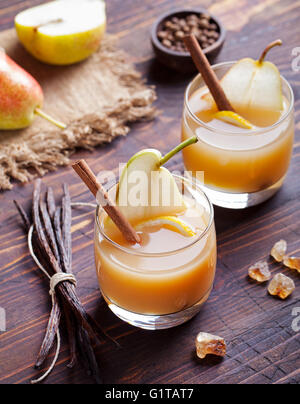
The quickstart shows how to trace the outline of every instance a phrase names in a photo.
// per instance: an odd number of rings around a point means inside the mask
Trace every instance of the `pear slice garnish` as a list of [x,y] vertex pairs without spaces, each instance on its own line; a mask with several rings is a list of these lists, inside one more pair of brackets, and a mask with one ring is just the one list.
[[145,149],[134,155],[128,162],[121,175],[116,196],[116,203],[119,208],[131,223],[136,223],[142,220],[149,219],[154,217],[175,215],[185,210],[186,206],[173,176],[166,168],[161,166],[162,155],[158,150],[152,149]]
[[[247,112],[245,111],[274,112],[278,112],[283,110],[283,106],[282,83],[280,73],[277,67],[272,63],[264,60],[267,54],[274,46],[279,46],[282,44],[281,40],[277,40],[268,45],[257,62],[250,58],[244,58],[237,62],[225,75],[220,82],[228,98],[236,111]],[[208,101],[212,100],[211,94],[207,94],[204,98]]]

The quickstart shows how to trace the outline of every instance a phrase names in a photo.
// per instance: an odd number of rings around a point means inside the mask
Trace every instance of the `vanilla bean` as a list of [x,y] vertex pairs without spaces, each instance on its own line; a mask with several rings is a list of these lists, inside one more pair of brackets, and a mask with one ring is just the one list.
[[47,205],[49,214],[52,220],[53,220],[56,209],[56,205],[54,197],[53,189],[50,187],[49,186],[47,190],[46,197]]
[[27,232],[28,232],[31,226],[31,223],[28,217],[28,216],[20,204],[15,200],[13,201],[21,217],[25,228]]
[[[37,181],[35,185],[34,193],[33,198],[33,214],[35,225],[37,230],[38,236],[40,242],[44,248],[47,255],[50,260],[54,270],[57,273],[62,272],[57,261],[55,259],[45,237],[41,223],[38,210],[38,204],[40,200],[41,186],[41,182]],[[46,334],[40,353],[37,363],[38,366],[44,361],[52,346],[54,342],[54,340],[58,327],[61,314],[61,310],[58,311],[56,307],[52,309]],[[50,228],[49,218],[43,204],[41,204],[41,210],[44,215],[44,223],[47,223]],[[50,237],[52,246],[56,244],[54,233],[53,231],[49,231],[48,227],[48,237]],[[68,306],[64,302],[65,311],[65,315],[66,319],[69,317],[70,313]],[[74,354],[73,355],[70,363],[71,367],[74,362]],[[68,327],[71,327],[70,322],[68,322]],[[68,332],[72,335],[70,328]],[[73,340],[71,344],[74,344]],[[72,351],[73,353],[73,346]]]
[[[73,317],[73,313],[71,311],[69,307],[64,304],[65,320],[66,320],[68,335],[70,354],[71,358],[69,364],[67,365],[69,368],[73,367],[76,361],[76,342],[75,327],[76,321]],[[66,273],[73,273],[69,265],[69,261],[67,257],[67,253],[64,245],[62,237],[61,224],[61,215],[62,209],[57,207],[54,217],[53,224],[56,237],[59,248],[61,261],[62,264]],[[68,253],[71,254],[71,252]]]
[[67,255],[67,253],[63,240],[61,228],[61,216],[62,208],[58,207],[55,212],[53,221],[54,229],[55,234],[60,254],[60,260],[64,270],[64,272],[69,273],[71,272],[69,268],[69,261]]
[[[61,213],[58,217],[57,229],[60,229],[63,243],[60,243],[64,246],[64,250],[67,256],[63,260],[67,262],[64,264],[66,273],[73,273],[72,268],[72,238],[71,233],[72,217],[71,200],[68,187],[65,183],[63,186],[64,196],[62,200],[62,208]],[[76,331],[75,333],[76,320],[70,310],[66,314],[66,319],[68,331],[70,353],[71,359],[67,367],[72,368],[76,362],[77,358],[76,351],[77,342],[76,341]]]
[[[55,301],[51,313],[46,333],[39,356],[37,361],[36,366],[41,366],[44,361],[47,357],[54,343],[56,334],[59,327],[61,316],[61,310],[58,306],[57,299],[55,296]],[[51,193],[48,193],[47,198],[48,203],[46,207],[46,204],[40,200],[40,210],[43,220],[46,234],[51,247],[56,259],[59,263],[64,260],[59,252],[61,244],[60,240],[56,240],[50,217],[50,213],[47,209],[47,206],[51,209],[54,208],[53,199],[51,202]],[[74,366],[76,359],[74,351],[76,350],[76,341],[72,323],[70,309],[64,303],[64,308],[67,327],[70,344],[71,360],[68,366],[70,367]]]
[[50,247],[45,233],[42,224],[40,216],[39,207],[41,195],[41,179],[37,179],[34,186],[33,199],[33,204],[32,211],[33,219],[35,230],[37,234],[37,238],[41,249],[45,251],[46,254],[49,261],[50,266],[52,267],[53,273],[57,273],[61,272],[59,265]]
[[89,317],[80,302],[76,294],[72,288],[72,285],[68,282],[65,282],[58,284],[57,289],[62,297],[66,301],[78,320],[80,324],[82,324],[92,337],[96,337],[99,341],[98,330],[94,328],[94,324],[89,324]]
[[[47,272],[50,277],[57,273],[65,272],[72,273],[71,263],[72,257],[71,222],[72,220],[71,205],[71,201],[67,185],[64,185],[64,194],[61,208],[56,208],[53,192],[49,187],[46,194],[46,203],[41,200],[41,180],[37,180],[34,185],[32,211],[34,231],[35,236],[32,240],[34,250],[39,260],[48,264],[45,267]],[[96,382],[101,383],[100,373],[91,341],[95,337],[99,340],[100,336],[103,332],[98,325],[88,314],[83,307],[77,295],[74,285],[68,281],[63,281],[57,285],[56,289],[57,295],[53,296],[53,305],[48,323],[47,331],[36,362],[36,366],[39,367],[43,364],[49,353],[54,343],[61,319],[62,307],[64,312],[68,331],[71,359],[68,366],[73,367],[76,361],[76,347],[80,348],[84,358]],[[15,204],[20,214],[27,232],[32,226],[28,217],[22,207],[16,201]]]
[[[78,299],[73,286],[69,283],[64,282],[58,285],[57,288],[65,299],[65,303],[67,302],[72,304],[70,306],[79,321],[79,325],[83,324],[86,329],[90,332],[95,333],[95,332],[89,324],[87,318],[87,314],[81,305]],[[38,237],[44,248],[53,266],[53,269],[58,272],[62,272],[58,265],[46,239],[43,231],[38,213],[37,203],[40,199],[40,185],[38,182],[35,187],[34,194],[34,199],[33,208],[35,224],[37,228]],[[59,215],[60,209],[58,209],[53,220],[57,223]],[[73,354],[69,366],[71,366],[75,359]],[[88,353],[90,351],[90,347],[86,346],[85,349]],[[71,345],[73,353],[74,346],[74,340]],[[64,254],[64,247],[60,249]],[[59,242],[59,246],[63,246],[61,242]],[[68,316],[68,311],[66,311],[66,316]]]
[[56,335],[59,328],[61,317],[61,310],[56,296],[54,295],[53,299],[53,304],[50,315],[49,319],[46,333],[37,359],[35,365],[36,368],[40,368],[43,364],[47,358],[54,344]]
[[58,262],[59,262],[60,258],[58,246],[56,240],[56,239],[52,225],[50,216],[48,212],[46,204],[42,201],[40,201],[40,210],[41,214],[44,224],[44,228],[49,242],[55,257]]
[[78,327],[76,330],[78,343],[80,358],[82,365],[84,368],[88,376],[91,377],[92,375],[92,373],[89,362],[86,352],[87,351],[83,348],[84,344],[82,333],[81,331],[82,327]]
[[[53,224],[54,228],[53,229],[50,217],[50,213],[47,209],[45,203],[41,202],[40,207],[48,239],[58,262],[64,264],[65,253],[60,239],[57,235],[55,226],[56,218],[56,214],[54,211]],[[61,315],[61,311],[56,308],[52,308],[53,318],[50,317],[46,335],[45,337],[44,344],[48,349],[48,352],[46,349],[42,350],[43,356],[41,360],[46,358],[54,342],[56,333],[59,325]],[[76,341],[74,328],[75,324],[72,318],[72,314],[68,306],[64,302],[63,307],[65,313],[65,317],[69,342],[71,359],[69,364],[67,365],[69,368],[73,367],[76,361]],[[47,192],[48,209],[54,209],[54,197],[51,201],[51,192]],[[60,216],[60,209],[58,209],[58,219]],[[60,230],[60,221],[57,226]]]
[[[71,273],[72,273],[72,242],[71,229],[72,219],[71,200],[68,187],[65,183],[63,186],[64,196],[62,200],[62,212],[60,218],[62,215],[62,224],[58,222],[57,224],[59,229],[61,229],[63,242],[64,247],[66,254],[67,265],[65,265],[65,271]],[[77,358],[76,349],[77,345],[75,328],[76,330],[76,319],[69,309],[67,314],[66,312],[66,320],[68,329],[68,333],[70,353],[71,358],[68,367],[72,368],[76,362]]]
[[[35,366],[37,368],[41,367],[48,355],[54,343],[56,334],[60,323],[61,312],[56,296],[54,296],[53,306],[50,315],[46,334],[43,341],[36,361]],[[31,224],[29,219],[23,208],[19,205],[17,201],[13,201],[24,223],[25,228],[27,232],[30,230]],[[40,260],[42,255],[40,249],[35,245]]]
[[[38,369],[44,362],[48,356],[54,344],[56,335],[59,328],[61,317],[61,309],[58,303],[57,297],[54,295],[53,299],[53,303],[45,336],[35,365]],[[53,252],[56,259],[59,261],[59,253],[54,232],[52,226],[51,219],[45,203],[41,199],[39,194],[38,198],[40,211],[44,224],[44,229]],[[40,195],[40,189],[39,192]]]
[[[56,288],[61,296],[66,302],[68,304],[79,321],[89,333],[91,337],[94,336],[99,340],[98,331],[99,331],[98,327],[95,327],[95,323],[90,324],[89,317],[86,312],[81,303],[73,287],[68,281],[58,284]],[[34,223],[36,230],[39,242],[47,257],[52,268],[54,273],[63,272],[59,264],[55,258],[50,247],[48,242],[44,231],[42,226],[39,214],[39,203],[41,192],[41,180],[37,180],[34,187],[33,200],[33,215]]]
[[92,347],[90,338],[86,330],[82,327],[80,327],[78,332],[78,336],[80,343],[79,345],[81,349],[82,355],[85,359],[86,365],[90,373],[94,378],[97,384],[102,384],[102,380],[100,374],[99,368],[97,362],[94,351]]
[[[99,369],[96,361],[91,343],[90,338],[86,330],[82,327],[79,321],[78,327],[82,328],[82,338],[80,339],[81,347],[84,353],[83,355],[89,364],[92,374],[95,379],[96,383],[102,383],[99,374]],[[54,222],[55,230],[61,254],[62,261],[67,269],[67,272],[72,273],[72,269],[68,266],[67,257],[67,253],[63,243],[61,229],[60,216],[61,218],[61,210],[59,207],[56,211],[54,218]],[[71,360],[69,366],[71,366],[76,359],[75,353],[76,345],[75,335],[70,335],[71,342],[70,344]],[[88,314],[86,312],[86,317],[89,322],[91,322]],[[102,333],[103,330],[97,329],[97,333]],[[96,328],[95,324],[93,322],[93,327]],[[96,329],[93,329],[94,334],[95,333]]]
[[62,201],[62,236],[68,261],[68,268],[71,272],[72,264],[72,237],[71,233],[72,217],[71,200],[68,187],[65,183],[63,186],[64,194]]
[[[57,209],[54,218],[54,225],[57,238],[61,253],[62,261],[65,268],[66,272],[72,273],[71,262],[71,222],[72,218],[71,209],[71,203],[67,186],[64,184],[64,190],[65,196],[62,203],[62,209]],[[79,332],[80,340],[80,348],[84,351],[83,355],[84,359],[88,362],[91,372],[97,383],[101,383],[100,373],[91,343],[90,337],[85,329],[79,325],[81,331]],[[70,349],[72,354],[72,346],[74,355],[75,355],[75,339],[72,334]],[[75,359],[71,354],[71,365]],[[102,333],[103,330],[97,329],[97,333]],[[91,319],[86,312],[89,321],[91,324]],[[62,224],[60,220],[62,214]],[[97,326],[93,323],[94,328]]]
[[[19,213],[24,225],[24,227],[27,233],[28,233],[32,224],[31,223],[28,216],[25,212],[21,205],[15,200],[14,199],[14,203]],[[42,264],[44,268],[48,268],[48,262],[45,260],[44,255],[41,250],[39,243],[37,241],[36,237],[33,237],[32,242],[35,253]]]
[[76,330],[77,324],[73,314],[69,308],[65,305],[64,304],[65,319],[67,327],[69,345],[70,355],[70,360],[68,364],[67,365],[68,368],[73,368],[75,365],[77,361],[77,355],[76,351],[77,351]]

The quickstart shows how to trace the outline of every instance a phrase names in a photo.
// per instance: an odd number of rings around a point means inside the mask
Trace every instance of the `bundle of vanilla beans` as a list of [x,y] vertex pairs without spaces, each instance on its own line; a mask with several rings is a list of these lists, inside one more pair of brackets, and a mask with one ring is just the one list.
[[[72,218],[71,203],[68,186],[64,184],[61,206],[56,206],[52,188],[48,188],[44,196],[42,195],[41,180],[36,180],[34,187],[32,209],[32,221],[19,204],[15,200],[14,202],[20,214],[27,232],[33,227],[33,233],[32,242],[34,253],[50,277],[60,272],[72,274],[72,267],[71,224]],[[101,384],[101,377],[91,341],[99,340],[99,336],[104,333],[84,309],[76,293],[75,286],[67,280],[57,284],[53,298],[53,304],[45,337],[36,362],[36,368],[41,368],[55,343],[55,338],[61,322],[62,314],[64,318],[67,329],[71,359],[68,367],[73,367],[77,361],[78,353],[89,373],[94,379],[96,383]]]

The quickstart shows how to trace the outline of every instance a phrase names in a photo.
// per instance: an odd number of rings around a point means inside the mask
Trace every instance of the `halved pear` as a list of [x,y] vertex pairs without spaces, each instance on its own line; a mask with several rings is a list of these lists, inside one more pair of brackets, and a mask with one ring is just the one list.
[[21,42],[30,53],[39,60],[48,64],[61,65],[66,65],[75,63],[84,60],[98,49],[105,31],[106,25],[106,21],[105,4],[103,0],[57,0],[28,9],[18,14],[15,19],[15,25],[18,36]]
[[[267,52],[273,47],[282,44],[280,40],[274,42],[267,47],[258,61],[248,58],[241,59],[227,72],[220,82],[228,98],[236,111],[244,112],[248,110],[255,111],[282,111],[283,105],[282,84],[279,70],[273,63],[264,61]],[[211,95],[207,94],[207,99],[211,100]]]
[[224,77],[221,81],[221,84],[226,94],[236,110],[242,110],[249,109],[262,111],[266,110],[271,111],[281,111],[283,107],[282,87],[280,74],[276,66],[270,62],[263,62],[261,65],[252,59],[246,58],[238,62]]
[[187,209],[182,196],[179,190],[177,184],[172,175],[166,168],[161,167],[162,155],[158,150],[152,149],[145,149],[134,155],[128,162],[121,175],[116,196],[116,202],[122,212],[131,223],[135,224],[142,220],[168,215],[169,216],[177,214]]

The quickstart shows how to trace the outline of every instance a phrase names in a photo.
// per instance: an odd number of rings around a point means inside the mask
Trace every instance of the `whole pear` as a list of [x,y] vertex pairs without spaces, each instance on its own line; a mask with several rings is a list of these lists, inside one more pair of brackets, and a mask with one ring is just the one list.
[[5,54],[4,50],[0,50],[0,130],[12,130],[21,129],[29,126],[34,119],[36,110],[42,106],[43,102],[43,92],[38,82],[27,72],[17,64],[8,56]]

